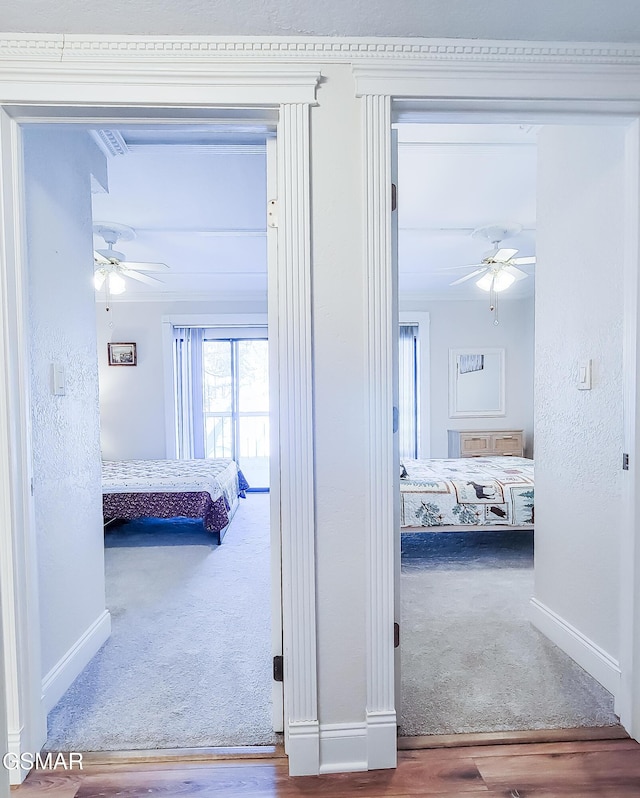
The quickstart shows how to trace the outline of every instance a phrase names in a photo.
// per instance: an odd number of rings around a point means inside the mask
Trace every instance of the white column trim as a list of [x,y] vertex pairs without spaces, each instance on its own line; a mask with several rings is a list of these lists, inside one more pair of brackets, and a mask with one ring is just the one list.
[[393,470],[393,381],[392,330],[394,290],[392,272],[391,192],[391,97],[382,95],[367,95],[362,98],[364,201],[364,257],[366,281],[367,354],[366,369],[368,436],[368,485],[366,501],[366,528],[368,532],[366,556],[367,572],[367,612],[366,616],[367,674],[367,708],[368,768],[396,767],[396,727],[394,667],[394,528],[395,524]]
[[278,303],[279,428],[280,432],[281,498],[284,681],[285,687],[285,731],[292,775],[318,774],[319,765],[319,737],[317,693],[316,646],[315,539],[313,447],[313,413],[311,327],[310,182],[309,104],[298,103],[281,105],[277,137],[278,186],[278,255],[277,259]]

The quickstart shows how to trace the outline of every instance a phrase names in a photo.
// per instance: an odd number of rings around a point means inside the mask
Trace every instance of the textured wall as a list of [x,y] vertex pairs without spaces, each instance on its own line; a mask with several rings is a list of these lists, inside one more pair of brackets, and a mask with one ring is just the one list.
[[[586,126],[567,128],[545,128],[539,138],[538,215],[536,286],[536,597],[615,658],[618,654],[619,572],[619,527],[621,516],[621,463],[623,438],[622,367],[623,282],[621,260],[611,256],[611,245],[622,240],[624,137],[622,128]],[[593,390],[577,391],[578,359],[593,358]]]
[[[488,307],[488,301],[442,301],[420,302],[401,301],[401,310],[428,310],[430,321],[430,372],[422,388],[430,393],[431,457],[439,458],[448,456],[447,429],[525,429],[528,457],[533,455],[533,389],[534,305],[533,298],[517,300],[502,299],[500,305],[500,324],[496,326]],[[506,415],[502,417],[453,419],[449,418],[449,349],[470,347],[505,348]]]
[[[92,248],[90,170],[95,165],[96,151],[87,134],[31,128],[25,130],[25,182],[30,305],[34,498],[37,529],[43,676],[51,669],[104,610],[104,576],[94,291],[92,284]],[[67,383],[65,396],[51,395],[51,363],[55,361],[65,366]]]
[[89,4],[83,0],[24,0],[4,5],[0,22],[1,31],[65,32],[72,33],[255,35],[407,36],[576,41],[640,41],[640,8],[636,0],[563,0],[538,0],[534,4],[516,0],[486,0],[482,2],[438,0],[327,0],[323,3],[306,0],[190,0],[179,3],[169,0],[112,0],[108,3]]

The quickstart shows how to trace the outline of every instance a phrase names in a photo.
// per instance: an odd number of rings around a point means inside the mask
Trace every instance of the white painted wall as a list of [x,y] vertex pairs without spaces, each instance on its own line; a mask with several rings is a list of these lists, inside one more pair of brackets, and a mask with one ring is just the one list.
[[[405,298],[400,301],[401,311],[419,310],[428,311],[430,319],[430,377],[421,390],[429,390],[431,413],[431,458],[448,458],[447,430],[502,429],[524,429],[527,456],[533,456],[533,363],[534,341],[534,303],[532,298],[511,301],[503,298],[500,303],[500,324],[495,326],[487,301],[412,301]],[[449,349],[469,347],[505,348],[506,415],[502,417],[451,419],[449,415]]]
[[[623,170],[624,134],[622,127],[545,127],[539,137],[538,215],[536,286],[536,383],[535,396],[536,454],[536,599],[615,659],[619,650],[619,532],[621,517],[621,466],[623,435],[622,355],[623,307],[622,259],[611,256],[612,246],[621,241],[624,212]],[[593,390],[576,390],[577,365],[580,358],[593,358]]]
[[366,698],[365,659],[365,555],[366,548],[365,509],[367,429],[364,417],[365,400],[364,313],[365,282],[361,247],[362,201],[361,159],[354,155],[360,151],[360,104],[354,97],[351,71],[348,66],[323,67],[322,104],[311,109],[312,239],[312,291],[315,454],[318,651],[319,714],[321,724],[364,721]]
[[[86,134],[27,126],[24,135],[25,183],[30,306],[30,330],[34,496],[38,548],[42,662],[42,676],[48,673],[105,611],[104,577],[94,292],[93,285],[90,172],[105,180],[104,159]],[[53,396],[51,389],[51,365],[55,360],[66,369],[66,396]]]
[[[113,302],[108,313],[103,302],[96,304],[100,398],[101,450],[103,459],[163,459],[167,457],[165,426],[165,392],[162,329],[162,317],[166,315],[191,315],[257,313],[266,314],[266,296],[264,301],[209,301]],[[137,367],[109,367],[107,361],[107,343],[111,342],[135,342],[137,346]]]
[[168,0],[132,3],[127,0],[112,0],[107,4],[87,4],[81,0],[67,0],[63,4],[38,0],[24,0],[3,7],[2,26],[3,31],[22,31],[80,33],[97,33],[247,35],[420,36],[432,37],[588,41],[640,41],[640,10],[635,0],[566,0],[539,0],[535,3],[525,3],[520,0],[488,0],[452,3],[448,0],[350,0],[326,0],[322,4],[311,0],[272,0],[268,3],[256,3],[252,0],[192,0],[187,6]]

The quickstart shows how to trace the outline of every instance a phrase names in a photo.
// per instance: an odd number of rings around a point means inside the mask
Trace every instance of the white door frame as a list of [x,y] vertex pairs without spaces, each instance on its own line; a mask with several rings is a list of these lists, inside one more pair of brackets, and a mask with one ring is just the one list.
[[[309,112],[320,76],[317,67],[256,62],[255,56],[246,63],[222,63],[216,58],[194,58],[192,51],[153,49],[145,42],[75,54],[70,68],[56,37],[36,37],[22,49],[15,41],[0,51],[0,310],[4,322],[0,328],[0,476],[0,579],[10,752],[38,751],[46,739],[46,719],[42,710],[35,531],[30,490],[31,436],[30,432],[28,299],[24,263],[24,227],[20,122],[104,122],[121,120],[183,122],[218,109],[264,108],[277,110],[279,248],[277,262],[277,296],[269,309],[271,328],[277,328],[279,379],[280,495],[285,692],[285,742],[292,774],[316,774],[319,766],[316,645],[311,346],[309,151]],[[50,43],[60,56],[51,58]],[[45,53],[38,49],[46,39]]]
[[[391,243],[391,128],[393,110],[432,111],[435,122],[462,118],[469,123],[490,112],[497,121],[549,120],[569,124],[579,114],[625,115],[630,118],[628,164],[636,196],[627,198],[628,214],[624,245],[625,278],[630,289],[625,314],[625,451],[632,453],[631,467],[624,480],[624,526],[621,532],[621,565],[620,646],[621,691],[616,698],[622,724],[633,737],[640,737],[640,508],[637,504],[640,493],[640,434],[635,397],[640,394],[637,341],[640,331],[638,312],[638,272],[640,227],[638,221],[639,123],[631,121],[640,115],[640,52],[636,49],[629,60],[599,46],[590,51],[579,45],[528,47],[521,43],[452,43],[426,52],[428,63],[412,61],[410,52],[395,63],[354,64],[356,95],[361,98],[365,220],[363,248],[368,288],[367,304],[369,452],[369,483],[367,524],[370,534],[367,555],[369,613],[367,617],[367,717],[383,719],[388,735],[391,718],[395,718],[393,663],[394,574],[393,551],[393,518],[392,367],[393,277]],[[390,756],[390,738],[381,743]]]

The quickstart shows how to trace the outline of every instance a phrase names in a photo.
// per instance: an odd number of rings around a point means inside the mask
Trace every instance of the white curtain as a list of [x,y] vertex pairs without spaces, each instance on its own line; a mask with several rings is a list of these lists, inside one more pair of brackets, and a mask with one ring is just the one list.
[[399,425],[399,452],[401,458],[416,458],[418,454],[418,428],[417,363],[418,325],[401,325],[399,333]]
[[176,410],[176,455],[178,459],[204,458],[203,388],[202,373],[202,356],[204,329],[193,327],[174,327],[174,363]]

